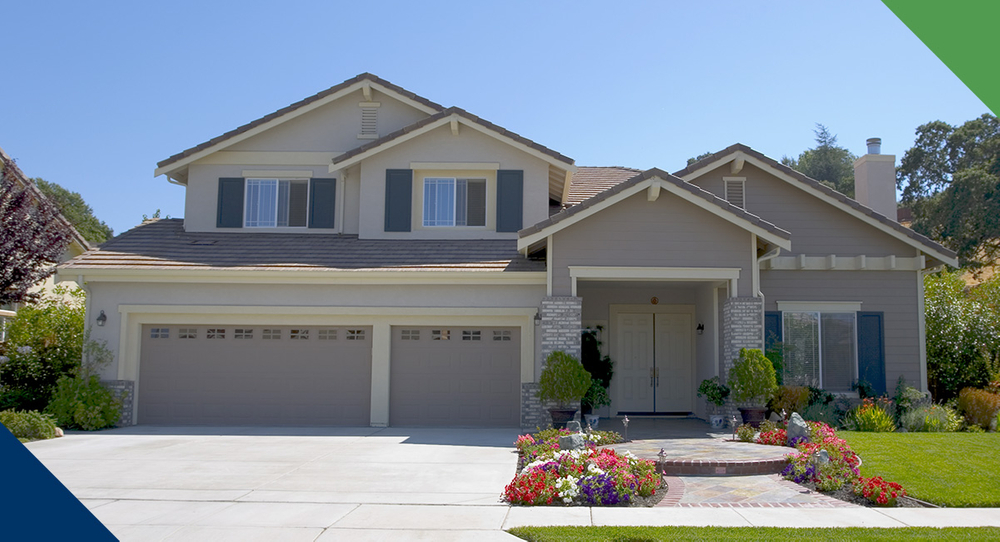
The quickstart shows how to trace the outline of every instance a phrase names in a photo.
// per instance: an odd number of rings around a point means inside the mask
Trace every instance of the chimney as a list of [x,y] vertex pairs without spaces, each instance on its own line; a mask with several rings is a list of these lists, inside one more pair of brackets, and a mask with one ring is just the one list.
[[860,203],[868,207],[892,220],[896,220],[897,215],[895,165],[895,155],[880,155],[881,145],[881,138],[868,138],[867,143],[867,153],[854,162],[855,178],[855,199]]

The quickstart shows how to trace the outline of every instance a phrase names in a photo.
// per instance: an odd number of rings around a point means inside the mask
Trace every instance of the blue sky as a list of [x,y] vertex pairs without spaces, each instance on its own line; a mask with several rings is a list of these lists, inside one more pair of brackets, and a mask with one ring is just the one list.
[[156,162],[367,70],[445,106],[455,105],[574,158],[578,165],[621,165],[677,171],[690,157],[741,142],[777,159],[812,147],[814,123],[825,123],[841,144],[860,156],[867,137],[882,137],[884,153],[901,156],[913,144],[915,127],[935,119],[958,124],[989,111],[882,3],[876,1],[536,2],[158,2],[13,2],[4,7],[2,41],[8,82],[0,87],[0,144],[29,176],[44,178],[81,193],[99,217],[121,234],[157,209],[174,217],[183,216],[183,188],[151,176]]

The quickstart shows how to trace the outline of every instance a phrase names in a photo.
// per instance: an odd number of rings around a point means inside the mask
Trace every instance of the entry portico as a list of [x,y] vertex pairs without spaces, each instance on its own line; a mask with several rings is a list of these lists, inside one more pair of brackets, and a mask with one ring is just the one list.
[[[612,405],[607,413],[704,414],[694,397],[698,380],[725,374],[735,352],[740,348],[763,346],[763,305],[759,290],[758,261],[790,246],[788,233],[717,197],[661,171],[651,170],[575,207],[560,212],[538,226],[520,232],[519,248],[529,254],[546,252],[548,299],[577,303],[578,311],[553,313],[542,303],[542,354],[558,349],[579,353],[579,328],[602,328],[601,339],[616,365],[611,390]],[[575,329],[576,344],[545,340],[553,336],[570,337]]]

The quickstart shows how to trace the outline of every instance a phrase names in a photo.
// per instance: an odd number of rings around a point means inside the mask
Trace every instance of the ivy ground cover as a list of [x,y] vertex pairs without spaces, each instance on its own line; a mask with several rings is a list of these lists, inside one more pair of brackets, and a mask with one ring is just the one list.
[[1000,455],[1000,433],[869,433],[840,431],[839,433],[862,458],[861,473],[866,476],[879,476],[900,483],[912,497],[939,505],[951,507],[1000,507],[1000,469],[997,462]]

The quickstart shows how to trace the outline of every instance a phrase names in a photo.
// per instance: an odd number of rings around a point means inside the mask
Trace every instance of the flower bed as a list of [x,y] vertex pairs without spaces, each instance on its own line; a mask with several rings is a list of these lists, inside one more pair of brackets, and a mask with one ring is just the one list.
[[[517,449],[521,459],[519,468],[525,464],[536,460],[545,455],[550,455],[559,451],[559,437],[574,434],[570,431],[565,429],[551,429],[541,430],[534,434],[520,435],[514,444]],[[587,448],[593,449],[600,445],[614,444],[624,442],[620,434],[612,431],[593,431],[584,435]]]
[[637,458],[629,452],[619,454],[611,449],[590,449],[544,453],[524,467],[505,489],[503,497],[508,503],[523,505],[562,505],[601,506],[628,505],[653,496],[661,485],[662,479],[655,469],[655,462]]

